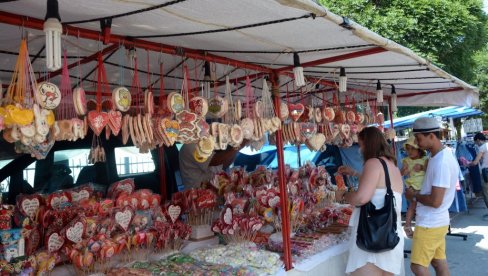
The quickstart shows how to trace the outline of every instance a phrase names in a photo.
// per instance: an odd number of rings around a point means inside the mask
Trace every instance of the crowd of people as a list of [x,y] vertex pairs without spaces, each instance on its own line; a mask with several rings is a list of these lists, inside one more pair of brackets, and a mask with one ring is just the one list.
[[[438,276],[450,275],[446,258],[446,236],[450,224],[449,209],[454,199],[460,168],[452,149],[443,145],[440,138],[441,126],[435,118],[423,117],[415,121],[413,127],[413,136],[406,141],[405,146],[408,156],[402,161],[402,169],[397,168],[395,156],[386,140],[378,129],[373,127],[366,128],[359,134],[359,145],[364,161],[363,173],[359,175],[356,171],[344,166],[338,169],[342,174],[359,176],[359,189],[355,192],[338,193],[337,197],[356,206],[361,206],[371,201],[380,210],[386,202],[387,194],[385,175],[389,178],[395,199],[396,223],[392,225],[398,236],[399,241],[393,249],[383,250],[376,252],[359,248],[355,239],[351,241],[349,257],[346,272],[352,275],[400,275],[404,258],[403,233],[401,233],[401,202],[403,190],[409,203],[404,229],[406,236],[413,239],[411,254],[411,262],[410,269],[417,276],[429,275],[429,268],[431,264]],[[479,155],[472,163],[478,163],[483,157],[487,159],[483,173],[488,177],[488,154],[484,154],[488,150],[485,145]],[[351,223],[355,229],[360,229],[354,224],[359,222],[359,207],[354,212]],[[387,170],[382,169],[381,160],[385,161],[387,165]],[[415,216],[415,229],[412,230],[411,223]],[[485,138],[478,135],[479,141],[485,141]],[[357,231],[357,236],[365,234]]]

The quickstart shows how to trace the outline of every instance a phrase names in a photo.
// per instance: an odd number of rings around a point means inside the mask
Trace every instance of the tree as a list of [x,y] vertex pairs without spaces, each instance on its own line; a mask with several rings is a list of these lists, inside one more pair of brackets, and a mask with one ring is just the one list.
[[[410,48],[421,56],[428,59],[451,74],[468,82],[480,85],[484,88],[488,88],[488,50],[485,46],[488,41],[487,28],[487,16],[483,11],[483,4],[482,0],[382,0],[319,0],[325,7],[335,13],[347,17],[389,39]],[[481,95],[482,102],[488,102],[483,89]],[[409,108],[407,113],[415,112],[415,109]],[[400,114],[405,109],[400,109]],[[478,74],[482,72],[482,77]]]

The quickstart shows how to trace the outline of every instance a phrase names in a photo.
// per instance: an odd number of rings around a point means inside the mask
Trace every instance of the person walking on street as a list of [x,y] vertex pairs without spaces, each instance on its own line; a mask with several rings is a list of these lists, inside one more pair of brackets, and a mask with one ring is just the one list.
[[450,148],[444,146],[440,139],[440,133],[441,129],[440,124],[435,118],[429,117],[423,117],[418,119],[414,122],[413,131],[419,148],[430,151],[431,156],[427,166],[423,184],[420,191],[415,191],[412,189],[407,189],[405,193],[406,199],[417,202],[416,215],[416,225],[413,237],[413,241],[411,259],[411,270],[417,276],[429,275],[429,265],[433,266],[438,276],[450,276],[446,256],[446,242],[445,238],[450,224],[449,209],[454,199],[456,186],[459,174],[459,165]]
[[481,133],[477,133],[474,137],[474,142],[479,148],[479,152],[476,157],[469,165],[475,166],[480,164],[481,172],[483,180],[482,187],[482,195],[486,206],[488,209],[488,145],[486,142],[486,137]]

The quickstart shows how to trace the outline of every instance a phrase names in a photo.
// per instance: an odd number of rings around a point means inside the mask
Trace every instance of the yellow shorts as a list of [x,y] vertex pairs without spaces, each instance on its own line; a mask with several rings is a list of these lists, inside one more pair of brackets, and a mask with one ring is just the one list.
[[433,259],[446,259],[445,249],[446,245],[445,237],[448,231],[448,226],[444,226],[435,228],[428,228],[417,226],[415,228],[411,253],[411,263],[417,264],[426,267],[428,267]]

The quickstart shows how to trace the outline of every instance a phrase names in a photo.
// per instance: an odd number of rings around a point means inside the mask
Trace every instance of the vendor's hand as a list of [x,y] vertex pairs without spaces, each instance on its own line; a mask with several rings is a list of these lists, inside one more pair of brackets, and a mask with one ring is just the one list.
[[356,171],[353,169],[347,166],[341,166],[338,168],[338,172],[344,175],[349,175],[354,176],[356,175]]
[[335,198],[336,202],[339,202],[343,200],[343,197],[346,191],[342,190],[336,190],[335,193]]
[[414,188],[408,187],[410,188],[407,188],[405,192],[405,196],[407,200],[411,201],[413,198],[417,193],[418,192],[413,189]]

